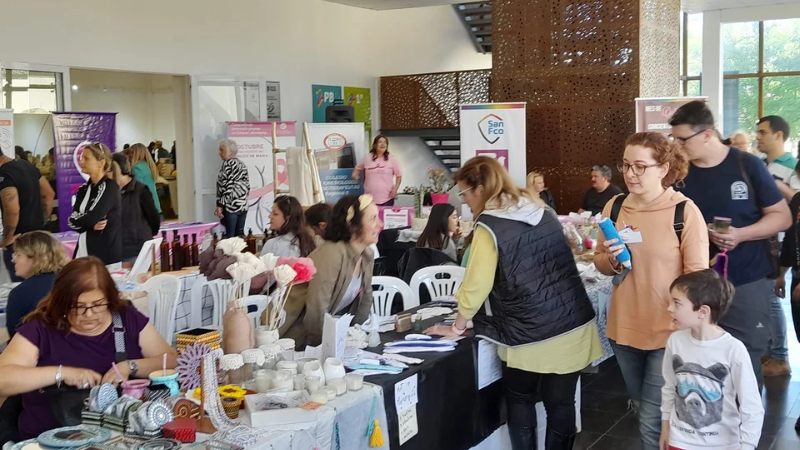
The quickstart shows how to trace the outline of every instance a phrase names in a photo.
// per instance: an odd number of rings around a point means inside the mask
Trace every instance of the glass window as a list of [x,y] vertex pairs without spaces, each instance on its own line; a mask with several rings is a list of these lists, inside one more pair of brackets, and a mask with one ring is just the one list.
[[688,61],[687,76],[696,76],[700,75],[702,71],[703,39],[703,13],[688,14],[688,36],[687,43]]
[[61,89],[61,73],[20,70],[8,70],[2,69],[0,73],[3,94],[1,107],[13,109],[15,113],[42,113],[46,114],[63,109],[63,99]]
[[731,79],[725,79],[723,85],[723,115],[724,119],[722,134],[727,136],[739,129],[754,135],[756,130],[756,123],[759,117],[758,104],[758,99],[759,91],[757,78],[735,78]]
[[686,96],[701,96],[701,80],[687,80],[687,89]]
[[748,74],[758,72],[759,60],[759,22],[743,22],[741,23],[727,23],[722,25],[722,44],[723,70],[725,73]]
[[797,151],[797,141],[800,136],[800,76],[783,76],[779,77],[764,77],[764,110],[763,115],[777,115],[783,117],[790,125],[790,143],[787,147],[787,151],[794,153]]
[[800,19],[788,19],[784,20],[764,21],[764,72],[800,71],[800,23]]

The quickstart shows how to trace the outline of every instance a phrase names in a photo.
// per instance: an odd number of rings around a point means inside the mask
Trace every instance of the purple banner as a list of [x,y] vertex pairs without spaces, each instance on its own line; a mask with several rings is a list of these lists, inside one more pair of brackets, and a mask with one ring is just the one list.
[[81,171],[79,163],[84,144],[99,142],[108,146],[111,151],[115,152],[115,125],[116,113],[89,113],[65,112],[63,113],[52,113],[55,149],[56,180],[59,203],[59,224],[62,231],[68,231],[68,218],[72,211],[73,198],[78,188],[89,178]]

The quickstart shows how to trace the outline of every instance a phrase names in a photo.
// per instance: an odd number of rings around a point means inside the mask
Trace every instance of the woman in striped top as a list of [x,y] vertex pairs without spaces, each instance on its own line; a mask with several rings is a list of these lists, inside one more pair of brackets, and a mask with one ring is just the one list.
[[217,181],[216,207],[215,214],[221,221],[226,230],[226,238],[244,235],[244,230],[248,207],[248,196],[250,188],[248,169],[242,161],[237,158],[238,148],[236,142],[230,139],[220,141],[219,154],[223,162]]

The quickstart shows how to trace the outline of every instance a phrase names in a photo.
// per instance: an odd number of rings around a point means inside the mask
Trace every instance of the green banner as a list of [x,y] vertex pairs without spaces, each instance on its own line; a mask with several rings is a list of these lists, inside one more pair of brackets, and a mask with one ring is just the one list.
[[355,118],[355,122],[363,122],[365,125],[365,130],[371,133],[371,91],[369,88],[349,87],[344,87],[344,96],[345,104],[354,107]]
[[342,99],[342,86],[316,85],[312,85],[312,99],[313,121],[315,123],[325,123],[325,111],[328,106],[334,106],[334,100]]

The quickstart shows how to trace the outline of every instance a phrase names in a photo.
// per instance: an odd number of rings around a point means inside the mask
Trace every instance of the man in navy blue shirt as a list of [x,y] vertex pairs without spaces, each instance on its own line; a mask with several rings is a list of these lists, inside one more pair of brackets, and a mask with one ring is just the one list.
[[671,118],[672,138],[683,145],[690,159],[690,169],[681,191],[696,203],[708,224],[713,224],[715,217],[731,218],[731,225],[726,232],[709,231],[712,254],[726,252],[728,259],[728,278],[737,288],[730,307],[718,323],[729,333],[744,343],[750,355],[759,386],[763,386],[761,358],[766,352],[770,336],[770,300],[775,283],[767,277],[772,271],[768,256],[769,248],[767,239],[792,225],[788,206],[764,164],[755,156],[723,144],[715,133],[713,115],[703,101],[693,101],[679,108]]

